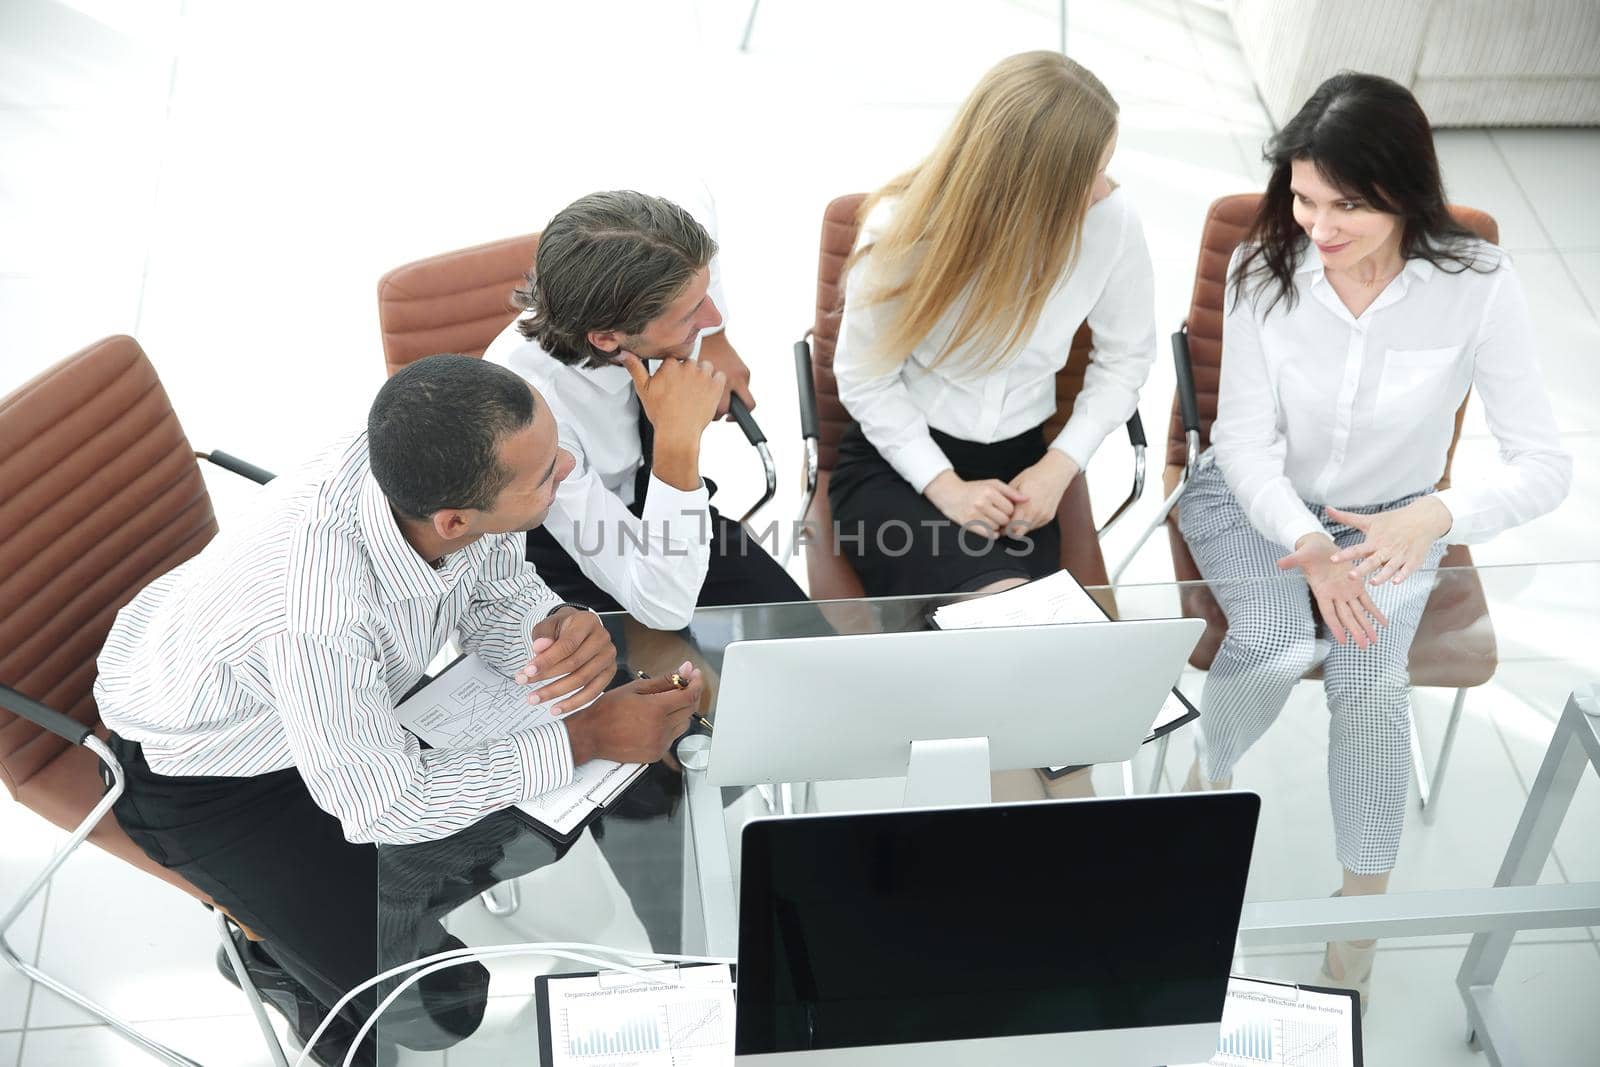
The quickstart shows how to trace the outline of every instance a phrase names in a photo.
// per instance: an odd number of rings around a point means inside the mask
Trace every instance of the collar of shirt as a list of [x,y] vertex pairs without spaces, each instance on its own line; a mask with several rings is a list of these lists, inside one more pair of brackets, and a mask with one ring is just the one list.
[[632,378],[626,368],[615,364],[594,368],[571,368],[576,372],[579,379],[586,381],[601,391],[614,395],[632,387]]
[[416,599],[436,599],[444,595],[473,563],[488,539],[482,538],[463,549],[446,555],[442,566],[437,571],[426,562],[403,536],[391,506],[369,469],[363,478],[358,509],[359,520],[381,592],[388,602]]
[[1358,316],[1353,316],[1329,283],[1324,266],[1306,244],[1302,248],[1300,261],[1295,270],[1295,275],[1312,274],[1308,290],[1314,298],[1336,316],[1359,331],[1366,329],[1366,325],[1376,313],[1404,299],[1413,279],[1423,282],[1430,280],[1438,269],[1426,259],[1416,258],[1407,260],[1400,273],[1388,282],[1368,307]]

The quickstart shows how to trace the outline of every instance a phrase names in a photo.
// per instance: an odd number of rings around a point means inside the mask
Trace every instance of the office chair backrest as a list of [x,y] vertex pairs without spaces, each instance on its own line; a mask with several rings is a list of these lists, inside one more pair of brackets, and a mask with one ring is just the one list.
[[[0,682],[88,726],[99,726],[99,716],[92,694],[97,658],[118,610],[149,582],[200,551],[218,530],[211,503],[194,455],[152,365],[134,339],[118,335],[101,341],[53,366],[0,401]],[[64,826],[51,812],[49,798],[31,795],[57,759],[85,753],[0,706],[0,780],[24,803]],[[98,779],[91,775],[85,787],[97,797]]]
[[415,261],[388,272],[378,282],[379,317],[386,363],[389,374],[418,359],[441,352],[479,356],[519,312],[509,301],[513,290],[522,284],[535,259],[539,237],[538,233],[496,241]]
[[816,307],[811,339],[813,378],[817,398],[819,445],[819,470],[831,472],[836,465],[838,445],[851,420],[840,399],[833,364],[842,317],[845,264],[853,250],[858,230],[857,213],[867,194],[857,193],[835,198],[825,209],[820,237]]
[[[1228,266],[1235,249],[1247,233],[1259,205],[1260,193],[1225,196],[1211,203],[1205,220],[1187,324],[1188,344],[1201,426],[1201,450],[1209,446],[1211,428],[1216,416],[1222,357],[1222,341]],[[1169,425],[1164,483],[1166,493],[1176,486],[1185,462],[1186,450],[1180,404],[1175,395]],[[1489,214],[1469,207],[1451,206],[1454,219],[1486,241],[1498,243],[1498,225]],[[1453,458],[1466,408],[1465,400],[1456,415],[1456,425],[1439,488],[1448,487]]]
[[[838,445],[851,419],[840,400],[833,365],[843,311],[844,266],[854,248],[858,229],[857,214],[866,194],[856,193],[834,199],[825,210],[821,232],[815,317],[811,334],[813,379],[817,399],[821,488],[810,514],[815,517],[827,516],[825,481],[836,464]],[[1098,544],[1085,475],[1080,475],[1064,495],[1058,514],[1062,531],[1062,563],[1084,585],[1105,585],[1108,581],[1103,557]],[[1067,421],[1083,382],[1093,337],[1086,323],[1074,336],[1067,363],[1056,377],[1057,410],[1044,426],[1047,439],[1054,436]],[[807,553],[812,597],[862,596],[858,581],[842,556],[814,550]]]

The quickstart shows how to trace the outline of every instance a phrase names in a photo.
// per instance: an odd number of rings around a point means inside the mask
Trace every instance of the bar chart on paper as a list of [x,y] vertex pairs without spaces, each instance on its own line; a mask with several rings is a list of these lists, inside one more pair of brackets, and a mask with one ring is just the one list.
[[614,974],[558,977],[549,980],[548,1046],[550,1067],[708,1067],[732,1062],[734,991],[726,966],[713,968],[695,968],[672,972],[675,983],[640,981]]
[[679,1052],[727,1044],[731,1036],[729,1021],[719,1000],[707,998],[658,1004],[652,1009],[620,1014],[602,1005],[567,1008],[557,1026],[557,1037],[566,1054],[574,1059],[603,1059],[609,1062],[617,1062],[631,1055],[643,1061],[662,1051]]
[[568,1009],[562,1021],[562,1040],[568,1054],[575,1058],[592,1057],[615,1058],[618,1054],[655,1052],[661,1047],[657,1021],[652,1015],[642,1013],[620,1018],[612,1016],[585,1019],[582,1013]]
[[1359,1020],[1349,997],[1307,988],[1237,977],[1230,978],[1216,1055],[1208,1062],[1211,1067],[1355,1067]]
[[1270,1020],[1254,1019],[1231,1031],[1224,1029],[1219,1046],[1219,1058],[1214,1063],[1233,1065],[1281,1065],[1285,1067],[1340,1067],[1341,1063],[1337,1028],[1332,1025],[1280,1019]]

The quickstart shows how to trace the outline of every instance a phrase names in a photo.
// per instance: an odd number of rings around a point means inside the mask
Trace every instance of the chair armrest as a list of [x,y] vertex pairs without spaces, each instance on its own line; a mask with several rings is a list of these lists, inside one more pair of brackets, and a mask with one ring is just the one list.
[[1141,417],[1137,409],[1126,423],[1126,429],[1134,454],[1134,472],[1129,494],[1108,519],[1096,531],[1097,538],[1103,539],[1110,530],[1132,507],[1141,498],[1146,478],[1146,462],[1147,443]]
[[807,338],[802,338],[793,345],[799,408],[801,437],[816,440],[820,438],[817,399],[813,374],[811,350]]
[[1136,450],[1143,449],[1147,446],[1147,442],[1140,412],[1136,410],[1126,423],[1126,428],[1130,444]]
[[740,397],[733,394],[730,398],[730,412],[751,445],[755,447],[763,463],[765,482],[764,494],[738,519],[741,524],[746,523],[775,496],[777,487],[776,467],[764,433],[754,419],[749,409]]
[[209,453],[195,451],[195,455],[215,465],[263,485],[275,479],[274,474],[249,462],[221,451],[214,450]]
[[1177,391],[1183,428],[1186,433],[1200,431],[1200,420],[1197,397],[1187,338],[1187,324],[1171,335]]
[[758,446],[766,442],[766,438],[745,402],[736,394],[731,394],[729,412],[737,423],[752,446]]
[[0,685],[0,706],[75,745],[82,745],[92,732],[91,728],[30,698],[8,686]]
[[1201,450],[1201,421],[1198,408],[1198,401],[1187,337],[1187,321],[1172,336],[1176,387],[1185,439],[1185,451],[1184,476],[1185,480],[1194,473]]

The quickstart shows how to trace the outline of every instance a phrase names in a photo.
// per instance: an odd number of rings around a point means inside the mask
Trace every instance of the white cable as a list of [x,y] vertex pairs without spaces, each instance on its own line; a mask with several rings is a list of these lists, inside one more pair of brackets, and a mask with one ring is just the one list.
[[[374,1012],[363,1024],[354,1038],[343,1062],[343,1067],[352,1067],[358,1049],[383,1012],[414,983],[434,972],[478,960],[526,954],[520,946],[509,946],[501,948],[487,949],[470,958],[446,960],[429,965],[408,976],[379,1004]],[[540,952],[605,969],[630,974],[644,981],[666,986],[683,986],[683,981],[675,972],[671,975],[649,972],[578,953],[558,952]],[[657,958],[678,962],[732,963],[732,959],[699,957],[662,956]]]
[[[620,970],[663,984],[676,984],[669,980],[637,970],[616,960],[652,960],[670,962],[733,963],[731,958],[675,955],[621,949],[581,942],[549,942],[545,943],[525,943],[480,949],[466,948],[450,950],[394,967],[365,981],[347,992],[335,1004],[307,1040],[293,1067],[304,1067],[312,1049],[344,1007],[366,990],[405,972],[443,961],[461,962],[523,954],[541,954],[576,960],[605,968]],[[592,952],[612,959],[594,960],[587,956],[574,956],[575,952]],[[378,1016],[375,1012],[361,1032],[363,1037]],[[358,1040],[351,1045],[352,1051],[360,1046]]]
[[[388,979],[436,960],[455,958],[472,958],[482,951],[465,946],[459,949],[449,950],[412,962],[399,965],[369,979],[350,990],[334,1004],[307,1042],[307,1050],[315,1045],[338,1014],[349,1002],[366,990]],[[552,950],[573,949],[615,954],[620,951],[609,947],[575,942],[550,942],[542,945]],[[302,1067],[307,1053],[303,1051],[292,1067]]]
[[[485,949],[466,948],[451,950],[395,967],[362,983],[345,994],[333,1007],[312,1035],[293,1067],[303,1067],[306,1057],[336,1016],[352,999],[381,982],[405,972],[439,961],[433,969],[484,959],[523,954],[543,954],[589,964],[602,968],[624,971],[648,980],[668,984],[676,983],[637,970],[614,959],[599,959],[566,950],[585,949],[614,957],[637,959],[658,959],[689,962],[734,962],[723,958],[672,956],[580,943],[552,942],[497,946]],[[355,1050],[378,1017],[376,1012],[362,1028],[345,1061],[350,1064]],[[407,980],[404,987],[421,974]],[[384,1006],[393,1001],[391,996]]]
[[[644,981],[669,986],[684,984],[675,972],[671,976],[643,971],[611,960],[596,958],[579,953],[552,949],[549,944],[529,943],[518,945],[497,946],[479,950],[455,950],[417,961],[407,966],[421,968],[402,981],[385,999],[362,1025],[353,1039],[343,1062],[343,1067],[352,1067],[357,1051],[383,1012],[413,984],[432,973],[468,962],[528,954],[549,955],[597,967],[630,974]],[[602,946],[589,946],[622,957],[672,962],[730,964],[734,962],[731,958],[693,956],[620,950]],[[438,959],[456,954],[454,958]]]

